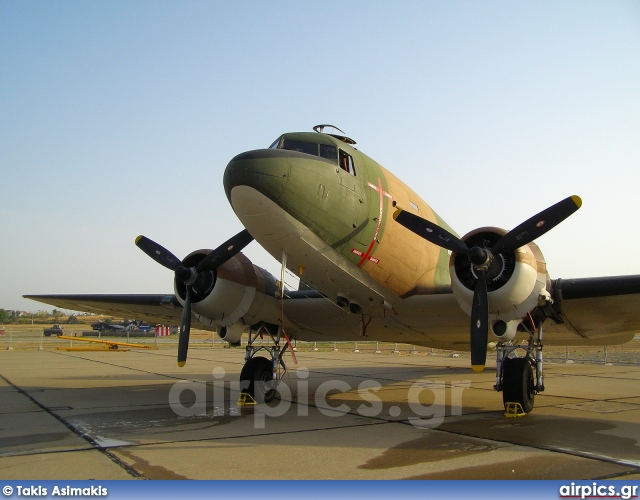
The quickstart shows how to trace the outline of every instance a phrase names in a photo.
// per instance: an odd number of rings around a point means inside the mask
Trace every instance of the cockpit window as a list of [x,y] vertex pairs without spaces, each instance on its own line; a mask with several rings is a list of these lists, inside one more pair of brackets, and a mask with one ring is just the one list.
[[280,137],[274,141],[269,147],[269,149],[278,149],[278,147],[280,143],[281,137]]
[[338,156],[337,148],[332,145],[320,144],[290,139],[285,139],[282,144],[281,149],[292,150],[325,158],[337,162]]
[[296,151],[324,158],[332,161],[336,163],[344,170],[352,175],[356,175],[353,157],[335,146],[326,144],[320,144],[299,140],[284,138],[280,144],[280,139],[272,144],[271,148],[277,148]]
[[289,139],[285,139],[281,147],[283,149],[291,150],[313,155],[315,156],[319,156],[318,151],[318,144],[295,140]]
[[337,148],[334,146],[321,144],[320,147],[320,156],[331,160],[337,160],[338,157],[337,152]]

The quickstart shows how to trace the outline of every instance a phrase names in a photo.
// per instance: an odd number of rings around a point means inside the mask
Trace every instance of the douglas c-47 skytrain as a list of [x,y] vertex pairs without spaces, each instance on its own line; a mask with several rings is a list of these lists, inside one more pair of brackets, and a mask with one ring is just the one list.
[[[227,198],[245,229],[214,250],[196,250],[181,260],[152,240],[140,235],[135,244],[155,261],[174,272],[174,295],[30,295],[26,297],[59,307],[136,318],[159,323],[180,323],[178,364],[186,363],[191,323],[202,329],[216,330],[221,339],[235,344],[246,331],[249,339],[240,378],[243,391],[258,401],[272,400],[285,369],[284,356],[292,339],[311,341],[342,341],[367,340],[404,343],[437,348],[470,350],[473,370],[483,370],[489,341],[496,343],[497,369],[495,389],[503,392],[503,403],[518,403],[525,414],[532,410],[536,393],[543,391],[543,345],[603,345],[627,343],[640,329],[640,275],[630,276],[551,280],[547,272],[543,253],[533,241],[581,208],[581,199],[571,195],[509,231],[491,227],[480,228],[460,237],[409,187],[382,166],[355,148],[355,141],[344,136],[323,132],[328,125],[319,125],[312,132],[284,133],[268,148],[241,153],[228,163],[223,177]],[[240,251],[254,239],[283,265],[280,280],[251,262]],[[300,290],[292,291],[283,288],[285,268],[301,277]],[[270,348],[254,346],[255,339],[268,334],[273,341]]]

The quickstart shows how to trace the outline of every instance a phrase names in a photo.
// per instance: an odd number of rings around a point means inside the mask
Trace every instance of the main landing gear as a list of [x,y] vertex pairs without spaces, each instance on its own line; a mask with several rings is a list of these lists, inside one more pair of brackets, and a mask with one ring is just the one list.
[[[257,329],[249,328],[248,342],[245,355],[245,363],[240,374],[240,404],[244,405],[260,403],[269,403],[275,398],[277,385],[284,375],[287,369],[283,359],[284,354],[288,346],[286,339],[281,347],[282,330],[280,326],[265,323],[261,323]],[[271,345],[267,346],[263,345],[258,346],[254,345],[258,337],[262,338],[267,334],[271,340]],[[256,356],[260,351],[264,351],[267,356]]]
[[[523,416],[533,410],[535,394],[544,391],[542,348],[542,326],[540,322],[535,331],[525,326],[529,334],[529,341],[525,344],[521,343],[499,342],[496,347],[497,351],[497,368],[496,383],[493,388],[497,391],[502,391],[506,416]],[[518,348],[525,351],[524,357],[519,357],[517,352]]]

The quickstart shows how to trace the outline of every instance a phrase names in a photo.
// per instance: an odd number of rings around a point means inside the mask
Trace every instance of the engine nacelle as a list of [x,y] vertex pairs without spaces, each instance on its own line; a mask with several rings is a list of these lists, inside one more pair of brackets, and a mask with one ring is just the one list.
[[[544,257],[535,243],[529,243],[510,253],[500,253],[494,256],[489,269],[485,272],[488,292],[489,317],[494,335],[501,340],[509,340],[513,338],[521,319],[537,307],[541,295],[545,296],[548,280]],[[453,292],[460,306],[467,314],[471,314],[475,284],[477,280],[474,267],[466,256],[454,253],[450,256],[450,270]],[[479,246],[490,248],[508,231],[502,229],[489,227],[474,230],[461,238],[468,247]]]
[[498,320],[493,322],[492,322],[490,330],[497,339],[502,342],[506,342],[510,341],[514,339],[516,335],[518,327],[522,321],[520,320],[514,320],[506,322],[503,320]]
[[[254,325],[260,321],[265,321],[278,324],[280,312],[275,294],[277,289],[275,278],[265,270],[253,265],[249,259],[240,252],[221,265],[215,271],[205,272],[200,274],[192,295],[192,312],[200,323],[208,326],[217,327],[219,332],[226,326],[225,334],[219,336],[230,343],[237,342],[246,326]],[[187,267],[195,267],[212,250],[198,250],[188,255],[182,262]],[[177,298],[183,305],[186,295],[186,288],[182,282],[174,279],[174,287]]]
[[218,337],[227,342],[231,344],[235,344],[241,340],[242,335],[246,329],[246,326],[240,323],[237,323],[230,326],[224,326],[218,329],[217,333]]

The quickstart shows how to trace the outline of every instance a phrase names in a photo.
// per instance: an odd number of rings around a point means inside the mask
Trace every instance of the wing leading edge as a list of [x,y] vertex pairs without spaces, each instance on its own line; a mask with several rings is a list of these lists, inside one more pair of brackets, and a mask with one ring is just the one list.
[[[451,293],[428,295],[416,295],[403,300],[402,306],[393,311],[387,311],[363,320],[360,315],[350,314],[319,293],[310,290],[303,292],[294,292],[285,297],[286,327],[289,334],[301,340],[323,340],[328,341],[367,340],[410,343],[429,347],[468,350],[468,316],[461,311]],[[569,279],[557,279],[552,282],[553,312],[544,327],[546,345],[593,345],[620,344],[631,340],[640,330],[640,275]],[[182,313],[182,306],[174,295],[164,294],[80,294],[76,295],[25,295],[24,297],[62,308],[144,320],[154,323],[179,325]],[[201,324],[193,317],[194,328],[212,330],[211,326]]]
[[[124,318],[133,318],[147,321],[156,324],[179,325],[183,308],[174,295],[164,294],[72,294],[68,295],[26,295],[22,297],[65,309],[76,311],[81,311]],[[197,324],[194,317],[194,323],[198,328],[207,329],[204,325]]]

